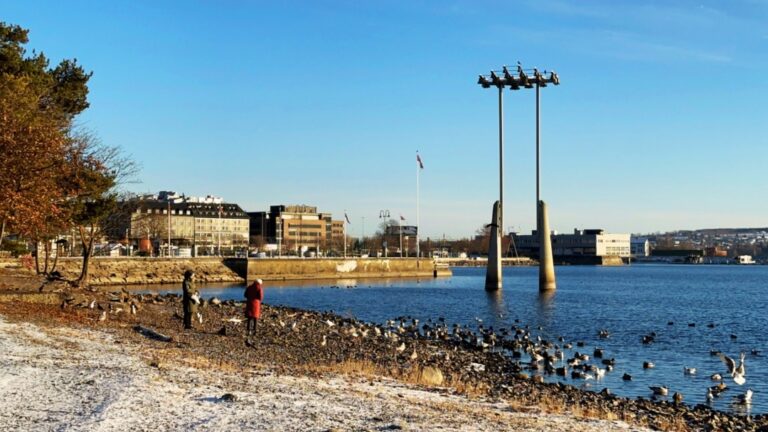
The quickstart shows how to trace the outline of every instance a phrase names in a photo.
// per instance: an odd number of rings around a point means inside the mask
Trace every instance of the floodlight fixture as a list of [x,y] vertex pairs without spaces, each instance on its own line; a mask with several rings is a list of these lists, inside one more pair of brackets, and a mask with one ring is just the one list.
[[549,80],[555,85],[559,85],[560,83],[559,77],[553,70],[551,73],[550,71],[550,76]]
[[504,88],[505,84],[506,84],[505,80],[498,76],[495,71],[491,71],[491,79],[493,83],[496,87],[500,89]]
[[506,65],[503,68],[503,72],[505,81],[509,84],[511,90],[519,90],[520,88],[513,75],[511,75]]
[[478,84],[482,86],[484,88],[490,88],[491,84],[487,77],[483,76],[484,75],[479,75]]
[[534,78],[537,85],[541,87],[546,87],[547,81],[543,74],[536,68],[534,68]]
[[526,88],[533,88],[533,84],[530,79],[528,75],[523,71],[522,67],[518,66],[519,75],[520,83]]

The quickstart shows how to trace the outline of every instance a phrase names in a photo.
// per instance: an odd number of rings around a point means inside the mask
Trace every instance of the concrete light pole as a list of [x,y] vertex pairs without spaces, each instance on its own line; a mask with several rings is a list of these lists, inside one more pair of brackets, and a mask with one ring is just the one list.
[[[494,205],[491,226],[491,237],[489,241],[489,252],[486,279],[486,290],[493,291],[502,287],[501,259],[501,239],[503,228],[503,98],[503,89],[508,86],[513,90],[518,90],[522,87],[531,89],[536,85],[537,93],[537,205],[537,229],[539,233],[543,227],[548,231],[546,216],[546,207],[539,203],[539,141],[538,92],[539,86],[544,86],[548,83],[559,84],[559,76],[551,71],[549,78],[540,73],[537,69],[533,69],[533,76],[529,76],[518,62],[516,75],[512,75],[506,66],[502,67],[501,76],[495,71],[491,71],[489,75],[480,75],[477,83],[484,88],[497,87],[499,92],[498,104],[499,115],[499,199]],[[551,248],[550,239],[547,234],[546,241],[540,241],[540,258],[545,251],[544,243],[548,244],[550,260],[548,264],[543,263],[544,260],[540,259],[540,289],[544,290],[541,280],[547,280],[546,286],[550,286],[548,277],[542,278],[543,273],[550,274],[543,269],[551,269],[552,276],[551,280],[552,290],[554,286],[554,270],[551,263]],[[542,211],[538,210],[541,205]]]
[[[548,82],[538,70],[534,68],[534,78],[536,82],[536,186],[537,232],[539,239],[539,290],[543,292],[556,289],[556,282],[551,238],[548,220],[548,213],[546,203],[540,199],[540,88],[545,87]],[[559,77],[553,73],[553,78],[550,82],[559,86]]]

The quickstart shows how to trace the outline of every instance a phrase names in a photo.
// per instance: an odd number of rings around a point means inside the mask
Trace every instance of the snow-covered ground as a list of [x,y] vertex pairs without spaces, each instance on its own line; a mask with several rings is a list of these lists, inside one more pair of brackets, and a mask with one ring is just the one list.
[[[269,430],[279,431],[378,430],[461,430],[604,431],[633,429],[624,423],[575,419],[571,417],[514,411],[506,403],[478,400],[411,387],[393,381],[335,376],[323,379],[277,375],[269,371],[236,371],[199,369],[163,364],[159,368],[150,366],[142,347],[120,343],[106,332],[68,328],[43,328],[27,323],[11,323],[0,317],[0,431],[64,431]],[[238,397],[233,403],[220,400],[226,392]]]

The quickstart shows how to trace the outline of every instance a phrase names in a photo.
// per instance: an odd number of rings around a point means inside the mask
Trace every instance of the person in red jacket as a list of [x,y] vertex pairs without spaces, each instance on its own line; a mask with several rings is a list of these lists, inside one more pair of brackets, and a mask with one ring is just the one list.
[[261,279],[256,279],[251,285],[246,288],[245,293],[246,302],[245,313],[247,320],[247,331],[246,335],[249,336],[255,332],[257,320],[260,318],[261,310],[261,304],[263,300],[263,283]]

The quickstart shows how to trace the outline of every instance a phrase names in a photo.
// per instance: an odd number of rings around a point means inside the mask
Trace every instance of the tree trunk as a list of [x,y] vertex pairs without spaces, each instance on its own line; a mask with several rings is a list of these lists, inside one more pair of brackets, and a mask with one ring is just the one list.
[[89,279],[89,267],[93,244],[94,240],[92,235],[86,241],[85,229],[80,225],[79,230],[83,250],[82,253],[83,258],[81,272],[80,276],[78,279],[78,285],[82,287],[87,286]]
[[60,250],[60,245],[61,244],[57,243],[56,253],[50,272],[51,274],[54,273],[56,268],[59,256]]
[[40,269],[39,256],[39,241],[36,241],[35,246],[34,256],[35,258],[35,264],[36,274],[40,274],[41,273]]
[[43,272],[46,276],[48,275],[50,252],[50,241],[46,240],[44,246],[44,272]]
[[6,219],[4,218],[0,227],[0,251],[1,249],[1,248],[4,237],[6,225]]

